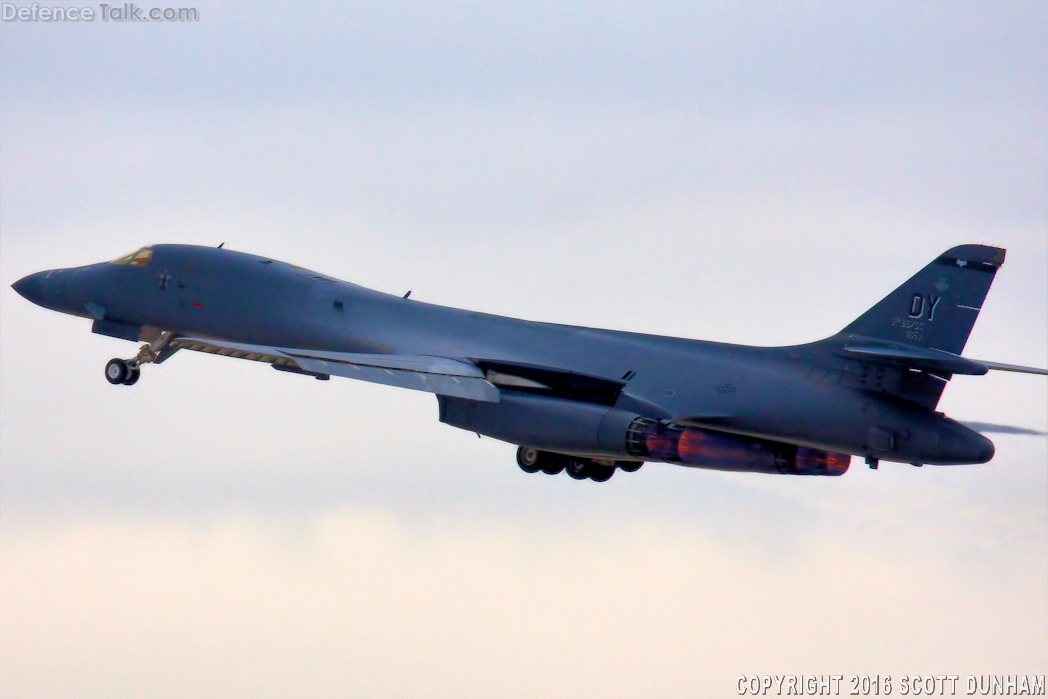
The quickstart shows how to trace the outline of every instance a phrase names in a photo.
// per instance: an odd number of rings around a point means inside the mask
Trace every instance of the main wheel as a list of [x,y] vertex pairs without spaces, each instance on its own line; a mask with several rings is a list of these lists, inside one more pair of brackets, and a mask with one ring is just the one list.
[[583,480],[589,477],[590,473],[590,465],[587,461],[580,459],[569,459],[566,465],[566,471],[569,476],[576,480]]
[[125,360],[114,358],[107,363],[105,370],[106,379],[112,384],[116,385],[124,383],[128,378],[130,371],[128,366]]
[[122,383],[129,386],[134,384],[138,381],[140,377],[141,371],[139,367],[130,367],[128,371],[128,375]]
[[598,464],[590,464],[588,467],[588,475],[590,479],[596,482],[605,482],[611,478],[614,474],[615,470],[615,466],[605,466]]
[[538,472],[542,465],[542,452],[533,448],[520,446],[517,451],[516,458],[519,467],[527,473],[532,474]]
[[542,452],[542,457],[540,461],[540,470],[547,475],[556,475],[564,471],[567,461],[563,456],[546,452]]
[[644,463],[643,461],[620,461],[616,463],[617,468],[625,472],[631,473],[640,469]]

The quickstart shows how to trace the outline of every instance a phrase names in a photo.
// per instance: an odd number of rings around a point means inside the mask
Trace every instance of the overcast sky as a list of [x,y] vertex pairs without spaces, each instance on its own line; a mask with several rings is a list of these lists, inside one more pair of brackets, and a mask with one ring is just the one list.
[[[248,362],[182,352],[129,389],[104,382],[105,361],[135,353],[133,344],[90,334],[88,322],[33,307],[8,286],[31,271],[108,260],[152,242],[206,243],[271,256],[387,292],[505,315],[737,343],[776,345],[813,341],[834,334],[945,249],[963,243],[997,244],[1009,250],[964,354],[983,360],[1046,366],[1048,353],[1048,7],[1042,3],[424,3],[227,3],[197,3],[199,23],[0,23],[0,689],[4,697],[702,697],[734,696],[738,674],[960,674],[1048,673],[1048,437],[997,433],[994,461],[974,467],[863,466],[835,480],[720,473],[655,464],[600,484],[520,472],[511,446],[438,424],[433,396],[345,380],[318,382]],[[955,419],[1048,431],[1048,388],[1043,377],[994,374],[952,380],[939,407]]]

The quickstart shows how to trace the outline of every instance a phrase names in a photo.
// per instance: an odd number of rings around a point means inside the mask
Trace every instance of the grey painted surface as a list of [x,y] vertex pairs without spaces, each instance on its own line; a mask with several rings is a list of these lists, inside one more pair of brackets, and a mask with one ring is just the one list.
[[959,357],[1005,252],[1001,249],[971,244],[949,249],[837,335],[822,341],[793,347],[760,348],[519,320],[429,304],[374,291],[282,262],[226,249],[184,245],[158,245],[143,249],[135,262],[104,263],[32,274],[13,285],[20,294],[46,308],[94,320],[94,331],[129,340],[167,330],[180,338],[167,351],[186,348],[268,361],[280,368],[326,378],[331,374],[437,393],[444,422],[508,441],[560,453],[612,458],[657,458],[646,450],[627,449],[626,442],[632,419],[670,420],[687,429],[734,435],[741,447],[774,449],[784,445],[912,463],[983,463],[995,452],[989,439],[934,410],[950,372],[985,374],[986,365]]

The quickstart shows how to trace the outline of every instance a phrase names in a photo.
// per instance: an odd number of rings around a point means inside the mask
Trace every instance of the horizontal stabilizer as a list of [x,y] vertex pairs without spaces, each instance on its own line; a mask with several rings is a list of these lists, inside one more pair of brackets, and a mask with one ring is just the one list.
[[844,346],[843,351],[848,354],[859,355],[865,359],[874,361],[881,359],[891,363],[898,363],[912,368],[935,373],[977,375],[987,374],[988,366],[984,363],[975,361],[941,350],[896,344],[883,346],[873,345]]
[[1045,432],[1029,428],[995,423],[977,422],[963,422],[962,424],[972,429],[981,433],[995,433],[1016,435],[1039,436],[1046,436]]
[[991,370],[1024,373],[1038,375],[1048,375],[1048,369],[1015,365],[985,361],[978,362],[984,365]]
[[[893,363],[924,371],[940,374],[984,375],[990,370],[1023,373],[1039,375],[1048,375],[1048,369],[1007,364],[966,358],[940,350],[896,343],[879,343],[875,340],[869,343],[864,342],[858,345],[845,345],[840,356],[859,356],[868,361],[876,361],[880,359],[888,363]],[[861,341],[865,338],[854,338]]]
[[479,401],[498,402],[500,394],[498,389],[485,378],[483,371],[471,363],[446,358],[420,355],[384,355],[332,352],[229,342],[198,338],[179,338],[169,343],[172,348],[185,349],[270,363],[279,368],[321,376],[333,375]]

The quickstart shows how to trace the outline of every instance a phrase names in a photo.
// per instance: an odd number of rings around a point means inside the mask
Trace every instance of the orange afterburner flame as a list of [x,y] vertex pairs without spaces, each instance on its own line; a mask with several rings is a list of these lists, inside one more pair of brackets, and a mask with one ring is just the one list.
[[823,451],[789,444],[689,427],[658,423],[652,425],[644,438],[647,455],[657,460],[716,470],[743,471],[805,475],[840,475],[846,472],[850,464],[850,455]]

